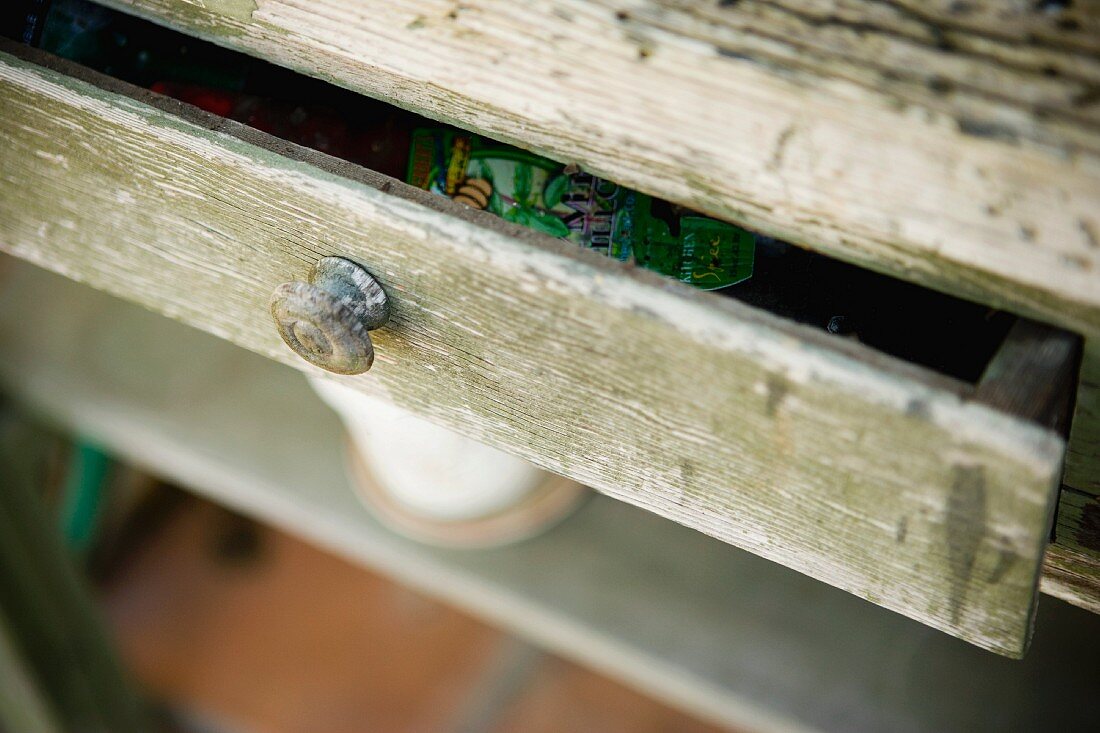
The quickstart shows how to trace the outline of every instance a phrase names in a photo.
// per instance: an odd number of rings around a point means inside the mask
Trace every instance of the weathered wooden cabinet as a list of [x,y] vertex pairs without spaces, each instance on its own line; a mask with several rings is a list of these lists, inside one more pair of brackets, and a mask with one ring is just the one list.
[[[555,157],[632,186],[871,268],[1052,324],[1085,338],[1078,376],[1078,339],[1022,322],[978,384],[967,384],[718,296],[701,293],[423,193],[391,179],[10,44],[0,54],[0,249],[289,364],[310,368],[286,349],[271,322],[267,302],[278,283],[301,278],[322,255],[342,255],[365,265],[390,293],[393,317],[374,337],[378,360],[370,373],[342,380],[557,472],[999,653],[1018,657],[1027,647],[1045,555],[1044,590],[1097,609],[1097,541],[1089,529],[1100,487],[1100,150],[1100,24],[1090,5],[1042,13],[1023,3],[717,3],[698,0],[612,2],[350,2],[112,0],[104,3],[394,103]],[[1076,404],[1069,440],[1038,418]],[[1056,543],[1047,547],[1060,493]],[[646,389],[623,389],[626,373]]]

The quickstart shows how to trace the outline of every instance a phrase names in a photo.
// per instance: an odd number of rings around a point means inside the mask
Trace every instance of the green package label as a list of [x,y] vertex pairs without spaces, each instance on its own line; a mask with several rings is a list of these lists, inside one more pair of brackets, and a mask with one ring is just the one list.
[[413,135],[407,182],[452,198],[464,204],[490,211],[505,219],[572,242],[623,261],[632,262],[707,290],[725,287],[748,279],[752,275],[755,240],[752,234],[733,225],[682,212],[678,208],[587,173],[567,171],[563,165],[519,149],[450,130],[416,130]]

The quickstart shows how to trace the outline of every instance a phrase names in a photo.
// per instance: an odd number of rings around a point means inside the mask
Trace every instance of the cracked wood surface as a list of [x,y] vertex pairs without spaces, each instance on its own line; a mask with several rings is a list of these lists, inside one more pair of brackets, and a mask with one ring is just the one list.
[[1044,592],[1100,614],[1100,497],[1067,488],[1061,491],[1054,531],[1055,540],[1047,549],[1041,586]]
[[4,54],[0,72],[0,248],[304,370],[310,368],[284,348],[268,315],[268,297],[277,283],[303,277],[318,257],[337,253],[361,262],[379,278],[394,302],[391,322],[376,333],[377,360],[370,374],[342,380],[535,463],[1002,654],[1022,655],[1029,637],[1040,564],[1062,463],[1063,441],[1053,433],[967,399],[966,386],[850,343],[527,231],[370,172],[90,73],[79,79]]
[[[582,166],[606,177],[858,264],[1059,325],[1100,341],[1100,3],[989,0],[371,0],[104,0],[107,4],[422,113]],[[1100,347],[1092,346],[1082,364],[1082,403],[1071,438],[1066,482],[1083,490],[1100,493]]]

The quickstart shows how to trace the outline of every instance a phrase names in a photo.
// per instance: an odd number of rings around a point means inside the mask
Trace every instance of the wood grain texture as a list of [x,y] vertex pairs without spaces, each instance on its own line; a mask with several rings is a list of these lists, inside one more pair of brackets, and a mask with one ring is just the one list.
[[0,284],[0,384],[6,392],[56,423],[94,438],[111,451],[230,507],[274,524],[669,702],[740,730],[758,733],[964,731],[968,733],[1023,733],[1090,730],[1095,724],[1095,691],[1100,688],[1100,618],[1048,597],[1040,599],[1033,645],[1022,662],[997,657],[802,575],[607,497],[595,496],[553,530],[534,539],[499,550],[458,552],[427,546],[389,532],[358,501],[345,473],[343,425],[294,370],[203,333],[22,262]]
[[1068,488],[1063,488],[1060,497],[1055,528],[1055,542],[1048,548],[1045,560],[1042,587],[1044,592],[1100,614],[1100,498]]
[[1080,339],[1073,334],[1022,317],[1012,326],[1005,340],[987,366],[976,387],[974,399],[1064,434],[1069,422],[1073,394],[1080,362]]
[[[963,386],[846,342],[544,237],[460,211],[459,206],[194,111],[188,113],[218,129],[211,130],[139,101],[5,55],[0,70],[0,248],[304,370],[310,368],[284,348],[268,316],[267,299],[277,283],[303,276],[320,256],[339,253],[363,264],[380,280],[393,301],[390,324],[376,332],[377,359],[370,374],[345,380],[460,432],[1000,653],[1019,656],[1026,647],[1064,444],[1055,434],[963,398]],[[252,144],[242,137],[327,164],[362,180],[342,177]]]
[[1066,458],[1065,483],[1073,488],[1096,495],[1100,495],[1100,335],[1086,338],[1079,375],[1075,408]]
[[[809,3],[792,0],[463,0],[223,0],[201,3],[172,0],[104,0],[107,4],[446,121],[549,155],[646,191],[856,263],[1100,338],[1100,6],[1094,0],[1042,3],[1025,0],[825,0]],[[1100,491],[1100,408],[1078,411],[1066,481]]]

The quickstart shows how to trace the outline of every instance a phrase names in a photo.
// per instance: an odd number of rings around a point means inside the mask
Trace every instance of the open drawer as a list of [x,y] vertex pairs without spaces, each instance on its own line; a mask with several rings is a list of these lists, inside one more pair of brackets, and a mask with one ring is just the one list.
[[[727,298],[707,294],[518,227],[374,173],[12,44],[5,44],[0,64],[0,249],[300,368],[313,369],[284,346],[271,320],[268,300],[281,282],[304,279],[320,257],[337,254],[360,263],[380,280],[393,306],[389,323],[374,334],[377,361],[370,373],[339,379],[608,493],[1002,654],[1018,656],[1026,650],[1065,447],[1055,425],[1067,408],[1078,345],[1074,336],[1020,321],[975,386]],[[279,425],[257,425],[278,441]]]

